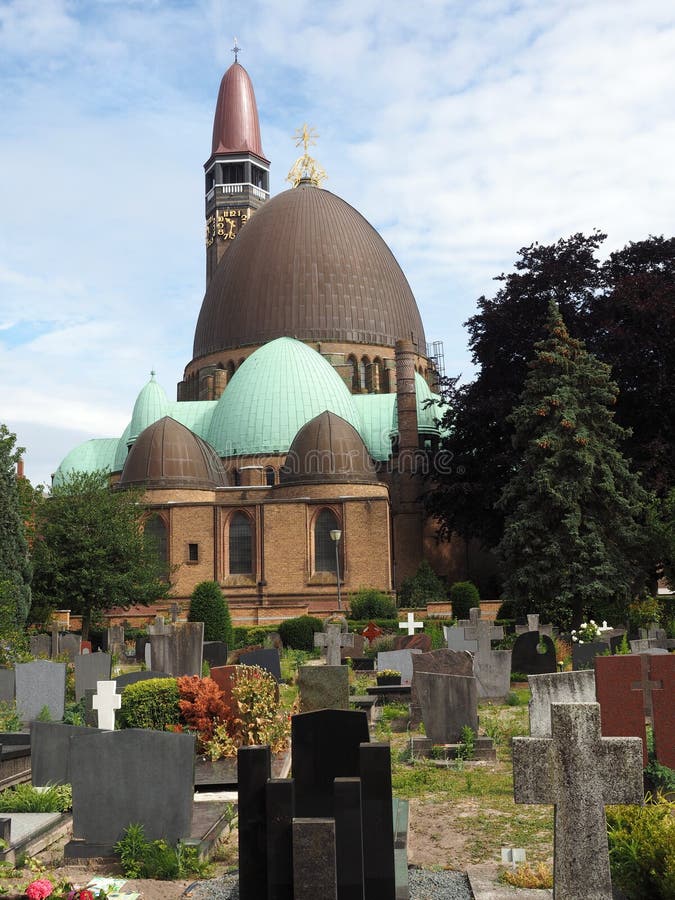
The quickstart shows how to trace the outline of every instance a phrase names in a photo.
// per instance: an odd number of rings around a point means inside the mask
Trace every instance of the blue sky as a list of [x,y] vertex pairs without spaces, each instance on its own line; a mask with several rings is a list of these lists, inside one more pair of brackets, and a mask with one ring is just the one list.
[[26,471],[33,482],[46,482],[67,451],[86,438],[119,436],[129,419],[134,400],[153,368],[170,397],[191,355],[193,333],[204,289],[203,164],[209,155],[213,114],[220,78],[230,62],[234,34],[257,93],[264,149],[272,164],[272,192],[279,192],[297,152],[291,135],[306,121],[321,135],[314,153],[330,177],[324,186],[357,207],[387,240],[412,285],[430,340],[444,340],[447,372],[472,374],[462,323],[475,311],[476,297],[495,292],[494,276],[511,268],[520,247],[599,227],[609,234],[606,251],[653,234],[672,235],[675,203],[675,8],[662,0],[566,0],[388,3],[373,0],[253,2],[133,0],[0,0],[0,417],[27,448]]

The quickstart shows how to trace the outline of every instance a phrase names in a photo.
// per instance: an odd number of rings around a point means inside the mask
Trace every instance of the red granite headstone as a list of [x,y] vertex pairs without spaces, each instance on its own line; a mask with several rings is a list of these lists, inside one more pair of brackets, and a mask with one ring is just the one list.
[[81,641],[80,648],[80,653],[86,653],[84,652],[92,653],[92,642],[87,640],[88,641]]
[[640,655],[616,655],[614,656],[595,656],[596,697],[601,709],[601,731],[603,736],[621,737],[632,736],[641,737],[643,744],[643,763],[646,767],[648,761],[647,754],[645,719],[645,693],[643,689],[643,675]]
[[235,681],[237,671],[241,667],[234,665],[226,665],[228,666],[215,667],[210,670],[210,677],[216,682],[223,693],[223,701],[231,715],[234,711],[233,706],[232,691]]
[[431,639],[428,634],[421,633],[411,635],[405,635],[397,637],[394,644],[394,649],[418,649],[425,653],[431,651],[432,647]]
[[663,655],[646,655],[650,662],[650,673],[651,681],[662,683],[662,689],[653,691],[652,696],[655,752],[658,762],[675,770],[675,654]]
[[362,630],[362,635],[370,641],[371,641],[380,636],[384,633],[382,629],[373,622],[372,621]]

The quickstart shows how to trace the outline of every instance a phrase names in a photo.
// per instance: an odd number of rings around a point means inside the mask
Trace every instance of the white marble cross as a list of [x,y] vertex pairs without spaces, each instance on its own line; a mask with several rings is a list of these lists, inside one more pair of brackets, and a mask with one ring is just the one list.
[[337,666],[341,665],[341,656],[340,651],[341,647],[354,647],[354,635],[341,631],[341,626],[338,624],[330,624],[326,626],[326,633],[319,632],[314,634],[314,647],[326,648],[326,666]]
[[601,900],[611,900],[612,896],[605,811],[605,804],[643,804],[642,740],[634,737],[610,738],[601,737],[599,703],[562,704],[552,703],[551,708],[551,737],[512,738],[515,803],[538,804],[554,804],[554,893],[557,900],[586,900],[591,897]]
[[98,727],[102,729],[111,730],[115,730],[115,710],[121,708],[121,695],[116,692],[117,683],[113,680],[97,681],[97,692],[92,699],[92,706],[98,713]]
[[409,612],[407,617],[407,621],[399,623],[399,629],[407,629],[407,634],[410,636],[415,634],[415,630],[423,628],[424,624],[421,622],[416,622],[414,617],[414,613]]

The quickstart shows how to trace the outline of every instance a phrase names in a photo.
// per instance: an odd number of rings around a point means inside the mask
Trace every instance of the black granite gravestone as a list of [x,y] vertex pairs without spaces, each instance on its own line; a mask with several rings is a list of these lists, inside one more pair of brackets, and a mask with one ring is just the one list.
[[391,900],[395,895],[395,870],[390,745],[386,743],[363,743],[360,748],[360,763],[365,893],[367,900]]
[[250,651],[241,655],[239,659],[240,665],[257,666],[271,673],[277,682],[281,682],[280,654],[277,648]]
[[228,651],[227,645],[221,641],[205,641],[203,644],[203,659],[208,663],[210,668],[223,666],[227,665]]
[[592,669],[594,666],[594,660],[596,656],[604,654],[608,652],[610,648],[609,642],[594,642],[586,643],[574,642],[572,645],[572,650],[573,670]]
[[511,666],[513,672],[522,673],[529,675],[553,673],[557,671],[555,645],[551,638],[536,631],[530,631],[522,634],[517,637],[512,649]]
[[266,786],[267,854],[267,869],[268,889],[267,900],[293,900],[292,830],[292,824],[294,813],[294,784],[292,779],[269,779]]
[[33,786],[45,786],[49,784],[64,784],[71,783],[71,738],[75,735],[89,735],[102,733],[99,728],[67,725],[62,723],[33,721],[31,725],[31,777]]
[[291,725],[292,759],[292,775],[295,781],[296,817],[332,817],[334,812],[333,795],[335,777],[358,777],[360,773],[360,759],[359,744],[369,742],[368,720],[365,712],[346,710],[320,710],[293,716]]
[[334,782],[336,854],[336,863],[339,900],[364,900],[363,840],[361,814],[361,782],[359,778],[336,778]]
[[237,755],[238,777],[239,891],[240,900],[264,900],[267,896],[268,875],[267,856],[266,784],[271,775],[271,755],[269,746],[252,746],[239,748]]

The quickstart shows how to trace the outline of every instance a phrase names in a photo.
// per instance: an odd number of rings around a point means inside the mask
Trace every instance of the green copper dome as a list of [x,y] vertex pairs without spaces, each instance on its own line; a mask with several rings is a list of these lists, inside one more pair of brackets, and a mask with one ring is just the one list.
[[53,486],[60,486],[73,472],[88,473],[101,470],[107,472],[113,471],[115,456],[118,445],[118,439],[98,438],[100,439],[91,439],[79,445],[69,452],[60,464],[53,477]]
[[133,442],[147,427],[167,415],[169,402],[164,390],[155,380],[155,372],[152,371],[150,380],[141,390],[136,400],[132,414],[129,438],[129,442]]
[[128,454],[129,444],[129,439],[131,428],[131,422],[129,422],[120,438],[118,439],[116,452],[114,458],[113,467],[112,471],[117,472],[122,470]]
[[[440,434],[440,430],[436,420],[442,416],[442,407],[437,403],[442,398],[432,392],[423,376],[416,372],[415,377],[416,401],[417,409],[418,433]],[[392,421],[392,433],[398,433],[398,407],[394,402]],[[428,404],[431,399],[434,403]]]
[[259,453],[286,453],[298,431],[310,420],[326,410],[336,413],[360,432],[360,421],[349,390],[332,366],[310,347],[294,339],[282,337],[263,345],[242,364],[221,396],[213,413],[208,439],[221,456],[249,455]]

